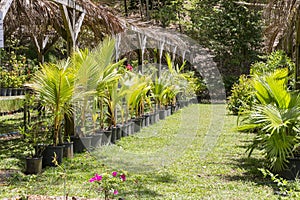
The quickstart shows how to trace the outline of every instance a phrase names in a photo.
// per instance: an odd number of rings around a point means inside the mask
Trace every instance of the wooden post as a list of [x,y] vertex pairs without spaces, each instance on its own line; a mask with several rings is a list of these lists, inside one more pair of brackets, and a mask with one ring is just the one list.
[[54,36],[50,42],[49,38],[50,40],[50,35],[43,36],[37,37],[37,36],[33,34],[32,36],[34,43],[38,56],[38,60],[40,63],[44,63],[44,56],[56,42],[59,38],[59,36],[57,35]]
[[[85,12],[83,8],[82,8],[78,5],[76,5],[75,1],[69,0],[68,1],[62,0],[55,0],[58,4],[59,2],[65,28],[67,35],[67,39],[66,37],[67,43],[67,47],[68,55],[70,56],[73,51],[75,50],[76,46],[76,42],[78,38],[79,33],[85,16]],[[76,19],[76,11],[80,12],[78,19]]]
[[4,19],[11,5],[13,0],[2,0],[0,3],[0,48],[3,48],[4,46],[4,33],[3,29],[4,25],[3,26]]

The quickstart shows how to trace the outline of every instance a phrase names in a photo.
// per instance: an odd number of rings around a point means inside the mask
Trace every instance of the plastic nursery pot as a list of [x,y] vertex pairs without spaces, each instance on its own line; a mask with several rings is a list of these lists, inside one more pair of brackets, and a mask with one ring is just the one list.
[[63,157],[66,158],[70,159],[73,158],[74,154],[73,142],[66,142],[62,144],[64,146],[63,151]]
[[143,118],[135,118],[134,120],[133,118],[134,126],[134,132],[136,133],[140,131],[143,125],[142,126],[143,122]]
[[111,143],[112,131],[113,130],[104,130],[103,132],[102,143],[101,141],[102,145],[109,145]]
[[159,118],[160,120],[164,120],[165,119],[167,115],[167,111],[165,110],[160,110],[159,113]]
[[40,157],[30,157],[26,158],[25,169],[25,174],[40,174],[42,171],[42,161],[43,157],[42,156]]
[[146,127],[150,125],[150,115],[149,114],[145,114],[144,117],[144,126]]
[[101,146],[102,139],[103,135],[103,131],[100,132],[100,131],[96,133],[92,135],[91,134],[92,139],[91,142],[91,146],[92,148],[96,148],[100,146]]
[[56,155],[56,160],[58,164],[61,164],[63,160],[63,151],[64,147],[63,145],[59,146],[57,146],[47,145],[42,154],[43,156],[42,166],[43,168],[48,166],[55,167],[56,167],[55,163],[53,163],[54,156]]
[[71,137],[72,142],[73,140],[74,152],[77,153],[81,153],[87,150],[90,150],[91,146],[92,137],[86,136],[88,137],[84,137],[74,136],[75,137]]
[[117,131],[118,133],[118,127],[112,127],[111,129],[112,133],[111,136],[111,140],[110,140],[112,144],[115,144],[117,139],[117,133],[118,135]]
[[121,136],[124,137],[128,136],[129,124],[127,123],[123,125],[121,129]]

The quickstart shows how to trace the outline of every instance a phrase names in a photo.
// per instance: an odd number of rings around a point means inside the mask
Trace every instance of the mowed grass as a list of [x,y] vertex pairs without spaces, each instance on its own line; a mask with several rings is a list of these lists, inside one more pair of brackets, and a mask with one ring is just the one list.
[[[156,124],[146,128],[134,135],[118,141],[117,145],[107,146],[91,153],[77,154],[74,159],[66,161],[61,167],[48,168],[39,176],[26,176],[21,173],[17,173],[3,183],[0,188],[0,197],[25,196],[31,194],[37,194],[53,196],[61,196],[65,195],[92,198],[104,198],[103,194],[97,192],[97,185],[87,181],[96,173],[110,172],[114,170],[127,172],[127,180],[119,188],[119,194],[116,199],[120,197],[127,199],[272,199],[285,198],[274,194],[275,185],[268,179],[263,179],[262,174],[257,168],[263,167],[263,160],[259,152],[255,151],[252,157],[248,158],[245,152],[247,144],[254,136],[253,134],[239,133],[234,130],[236,123],[236,116],[226,115],[225,105],[218,105],[204,104],[202,105],[192,105],[179,111],[165,120],[160,121]],[[9,169],[21,169],[24,157],[21,156],[13,159],[20,159],[10,163]],[[0,168],[5,167],[5,163],[11,158],[1,154]],[[297,193],[293,192],[287,199],[296,198]],[[3,147],[1,153],[5,152]]]

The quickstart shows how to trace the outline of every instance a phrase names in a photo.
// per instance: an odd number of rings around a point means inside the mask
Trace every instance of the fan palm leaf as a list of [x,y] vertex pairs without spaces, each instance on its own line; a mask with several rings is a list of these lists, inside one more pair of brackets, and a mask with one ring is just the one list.
[[286,167],[287,159],[288,158],[293,156],[293,151],[300,140],[299,136],[300,102],[300,95],[287,91],[287,77],[288,75],[287,70],[280,70],[276,71],[268,76],[264,77],[256,78],[253,83],[256,90],[256,96],[261,104],[255,106],[248,116],[243,120],[241,125],[239,125],[238,130],[247,131],[255,129],[259,131],[254,139],[248,150],[250,156],[255,148],[262,149],[265,153],[271,168],[275,171],[281,171]]

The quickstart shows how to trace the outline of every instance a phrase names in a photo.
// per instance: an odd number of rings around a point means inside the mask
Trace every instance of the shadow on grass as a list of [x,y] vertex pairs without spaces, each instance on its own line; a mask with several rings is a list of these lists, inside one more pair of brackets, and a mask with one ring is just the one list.
[[130,192],[124,192],[123,194],[126,196],[133,196],[138,199],[144,198],[143,199],[147,198],[151,199],[156,198],[161,198],[164,196],[154,191],[144,187],[142,187],[135,190],[131,190]]
[[273,189],[274,194],[282,196],[286,195],[287,194],[281,192],[279,187],[276,183],[272,181],[270,177],[268,177],[264,178],[262,172],[258,169],[261,168],[265,169],[264,163],[266,163],[265,159],[261,158],[260,159],[252,157],[243,157],[245,158],[232,159],[232,164],[236,166],[236,168],[244,169],[245,172],[239,175],[235,174],[229,175],[225,175],[224,178],[229,181],[238,181],[249,182],[253,182],[258,185],[263,186],[267,186]]
[[245,172],[240,175],[232,174],[234,175],[229,175],[225,176],[226,179],[232,181],[239,181],[241,180],[247,182],[251,181],[256,183],[259,184],[265,184],[262,173],[257,169],[262,168],[263,168],[263,163],[266,161],[263,159],[259,159],[252,157],[247,157],[243,158],[240,158],[231,160],[233,161],[232,164],[236,166],[236,168],[244,169],[247,172]]
[[0,140],[0,184],[7,184],[7,181],[16,174],[24,169],[25,161],[24,163],[25,157],[24,152],[26,148],[27,145],[19,138],[20,139],[6,140]]
[[[164,195],[159,193],[159,188],[156,188],[157,191],[152,190],[148,188],[147,187],[147,183],[152,182],[149,184],[153,185],[154,184],[159,186],[160,185],[164,185],[164,187],[168,184],[176,184],[177,180],[175,176],[167,172],[156,172],[158,173],[151,172],[153,173],[148,173],[140,174],[140,176],[143,176],[143,180],[139,180],[139,178],[136,179],[134,189],[129,192],[124,193],[130,196],[134,196],[138,199],[156,199],[160,199],[164,198]],[[146,179],[146,182],[142,181]]]

